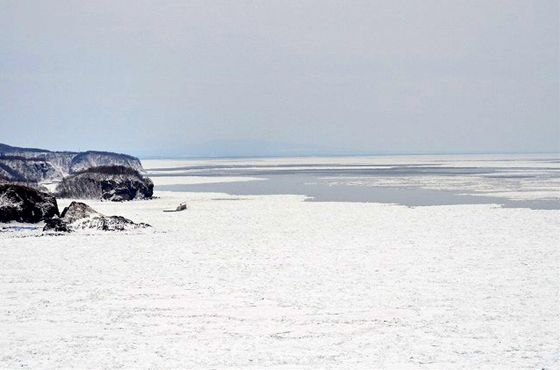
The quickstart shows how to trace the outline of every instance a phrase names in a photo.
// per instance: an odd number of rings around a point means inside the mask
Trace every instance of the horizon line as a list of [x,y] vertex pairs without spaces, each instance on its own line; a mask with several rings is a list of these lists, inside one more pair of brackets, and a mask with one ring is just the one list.
[[158,156],[150,156],[134,155],[143,160],[180,160],[223,159],[248,159],[271,158],[315,158],[342,157],[377,157],[400,156],[451,156],[464,155],[468,156],[481,155],[556,155],[560,156],[560,150],[555,152],[482,152],[413,152],[409,153],[401,152],[375,153],[361,153],[335,154],[327,153],[305,154],[284,155],[280,154],[248,155],[234,155],[214,156],[196,155]]

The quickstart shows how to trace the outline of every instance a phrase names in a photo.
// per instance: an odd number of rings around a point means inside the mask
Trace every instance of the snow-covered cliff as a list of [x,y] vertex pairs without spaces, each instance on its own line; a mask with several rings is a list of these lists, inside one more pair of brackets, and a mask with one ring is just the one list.
[[91,168],[64,178],[57,186],[55,192],[58,197],[65,198],[92,199],[99,199],[115,201],[125,201],[135,199],[148,199],[152,197],[153,193],[153,182],[148,178],[143,176],[137,171],[129,167],[119,166],[104,166]]
[[115,166],[119,166],[128,167],[140,172],[144,171],[138,158],[128,155],[109,152],[88,151],[86,152],[79,153],[72,158],[69,168],[69,173],[77,173],[94,167]]
[[119,153],[90,151],[86,152],[58,152],[41,149],[15,147],[4,144],[0,144],[0,179],[7,179],[7,181],[30,182],[56,181],[61,180],[66,176],[80,172],[94,167],[111,166],[121,166],[131,168],[142,173],[143,169],[140,160],[135,157]]
[[17,156],[4,156],[0,155],[0,177],[12,182],[41,182],[51,179],[62,178],[63,173],[46,160],[37,158],[28,158]]

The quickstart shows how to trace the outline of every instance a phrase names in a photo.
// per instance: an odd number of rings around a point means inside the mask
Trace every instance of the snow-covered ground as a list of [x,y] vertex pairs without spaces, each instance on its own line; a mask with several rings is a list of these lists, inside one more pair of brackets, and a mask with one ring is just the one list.
[[[235,196],[207,193],[156,192],[157,200],[122,203],[88,202],[94,209],[108,215],[116,214],[153,225],[153,229],[124,233],[71,234],[60,236],[40,236],[38,231],[0,232],[0,368],[248,368],[451,369],[552,369],[560,367],[560,211],[505,208],[492,205],[471,205],[415,207],[370,203],[304,202],[302,196]],[[186,200],[188,211],[163,214],[162,209],[172,208]],[[214,177],[195,181],[216,181]],[[70,202],[62,199],[61,208]]]

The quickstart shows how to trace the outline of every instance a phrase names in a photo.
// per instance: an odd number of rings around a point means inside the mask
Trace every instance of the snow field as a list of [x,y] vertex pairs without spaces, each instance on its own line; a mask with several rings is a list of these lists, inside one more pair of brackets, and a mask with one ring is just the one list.
[[[410,208],[384,204],[303,202],[299,196],[273,196],[235,197],[222,194],[157,192],[158,199],[125,203],[87,202],[106,216],[116,214],[153,225],[153,230],[124,233],[73,234],[55,237],[0,233],[0,368],[112,367],[137,368],[395,368],[457,369],[488,368],[557,368],[560,355],[559,248],[560,220],[558,211],[501,208],[490,205],[443,206]],[[162,213],[184,200],[190,209],[180,213]]]

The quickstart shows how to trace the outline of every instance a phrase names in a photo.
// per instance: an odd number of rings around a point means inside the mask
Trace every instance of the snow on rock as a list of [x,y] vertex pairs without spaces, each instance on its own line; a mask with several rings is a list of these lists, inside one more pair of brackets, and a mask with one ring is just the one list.
[[51,163],[44,159],[20,157],[16,156],[2,156],[0,153],[0,175],[4,182],[39,182],[54,178],[62,178],[62,173],[55,168]]
[[140,229],[150,227],[150,225],[143,223],[138,224],[128,219],[121,216],[106,216],[100,215],[82,219],[77,221],[70,225],[72,230],[78,230],[82,229],[106,231],[122,231]]
[[5,144],[0,144],[0,176],[6,177],[12,181],[18,181],[35,182],[44,181],[61,180],[64,176],[86,170],[87,168],[106,166],[122,166],[130,168],[140,172],[143,171],[142,165],[139,159],[129,155],[117,153],[96,151],[78,152],[58,152],[41,149],[13,147]]
[[150,225],[143,223],[138,224],[122,216],[106,216],[96,211],[85,203],[77,202],[74,201],[62,211],[61,218],[55,218],[46,221],[43,231],[68,232],[79,230],[121,231],[138,229],[143,228],[150,227]]
[[30,223],[34,223],[51,218],[59,213],[56,198],[52,195],[30,187],[13,184],[0,185],[0,222],[8,222],[13,221]]
[[65,207],[61,214],[61,218],[63,218],[66,222],[71,223],[81,219],[93,216],[99,215],[99,213],[85,203],[73,201],[69,206]]
[[131,168],[139,172],[143,171],[142,165],[138,158],[129,155],[107,152],[90,151],[86,152],[80,153],[74,156],[70,164],[69,173],[76,173],[95,167],[110,166],[121,166]]
[[125,201],[135,199],[148,199],[152,197],[154,185],[150,179],[143,176],[135,170],[127,167],[117,166],[101,167],[92,168],[65,178],[58,184],[55,191],[58,196],[64,198],[95,199],[101,199],[113,201]]

